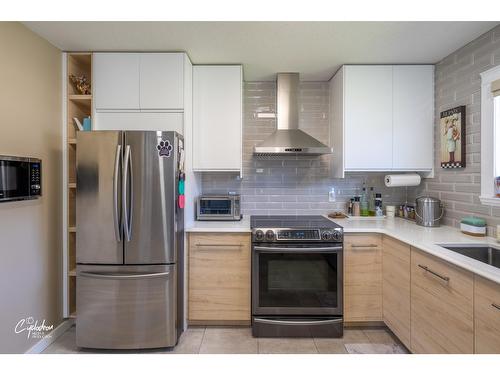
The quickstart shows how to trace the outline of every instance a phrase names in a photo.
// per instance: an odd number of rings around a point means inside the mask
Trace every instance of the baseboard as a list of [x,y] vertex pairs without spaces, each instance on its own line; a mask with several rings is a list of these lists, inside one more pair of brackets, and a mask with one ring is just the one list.
[[382,321],[351,321],[349,322],[344,322],[344,327],[354,328],[357,327],[363,327],[367,328],[372,327],[386,327],[386,324]]
[[188,327],[203,326],[225,326],[229,327],[236,326],[243,326],[250,327],[251,325],[251,321],[247,320],[189,320],[188,323]]
[[74,319],[65,319],[54,329],[51,332],[50,336],[47,336],[40,340],[38,342],[25,352],[25,354],[38,354],[42,352],[50,345],[54,342],[65,332],[74,324]]

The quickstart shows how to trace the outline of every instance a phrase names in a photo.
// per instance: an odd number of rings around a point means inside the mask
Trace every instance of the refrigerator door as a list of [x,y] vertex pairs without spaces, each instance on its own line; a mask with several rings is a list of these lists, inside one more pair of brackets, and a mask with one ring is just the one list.
[[125,258],[125,264],[152,264],[173,263],[177,262],[177,250],[179,243],[177,235],[179,231],[179,210],[177,204],[178,173],[177,169],[178,151],[178,139],[175,132],[150,131],[146,132],[136,131],[127,131],[124,138],[123,199]]
[[176,265],[152,266],[103,266],[77,265],[77,297],[76,344],[80,347],[107,349],[134,349],[168,347],[175,345],[180,334],[180,327],[176,326]]
[[76,173],[77,186],[76,207],[76,263],[104,264],[123,264],[123,238],[121,218],[121,193],[122,141],[123,133],[119,131],[77,132]]

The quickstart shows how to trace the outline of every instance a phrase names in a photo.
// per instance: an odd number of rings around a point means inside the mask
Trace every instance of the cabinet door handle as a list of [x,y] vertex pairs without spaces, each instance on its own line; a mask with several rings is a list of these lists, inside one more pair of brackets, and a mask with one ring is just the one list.
[[433,271],[426,266],[424,265],[418,264],[418,268],[419,267],[425,270],[425,271],[430,273],[437,277],[446,282],[449,282],[450,278],[446,276],[443,276],[438,273],[434,271]]
[[202,244],[198,243],[194,245],[198,247],[241,247],[244,245],[242,244]]
[[499,310],[500,310],[500,305],[496,304],[497,303],[492,303],[491,306]]
[[351,245],[351,248],[376,248],[379,246],[376,244],[360,245],[353,245],[355,244]]

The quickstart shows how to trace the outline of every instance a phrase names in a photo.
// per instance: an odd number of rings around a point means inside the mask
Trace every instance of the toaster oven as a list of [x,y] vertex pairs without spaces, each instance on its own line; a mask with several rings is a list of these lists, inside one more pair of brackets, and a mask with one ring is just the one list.
[[240,199],[240,195],[203,195],[198,198],[197,205],[197,220],[202,221],[237,221],[241,220]]

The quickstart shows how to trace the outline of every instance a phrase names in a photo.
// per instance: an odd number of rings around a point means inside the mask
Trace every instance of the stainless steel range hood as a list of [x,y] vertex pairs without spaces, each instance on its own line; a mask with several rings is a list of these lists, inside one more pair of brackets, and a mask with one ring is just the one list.
[[299,73],[277,73],[277,130],[266,140],[254,147],[254,154],[259,156],[296,154],[297,155],[315,155],[328,154],[332,153],[332,149],[301,130],[298,129],[299,119],[299,107],[298,103],[299,89]]

